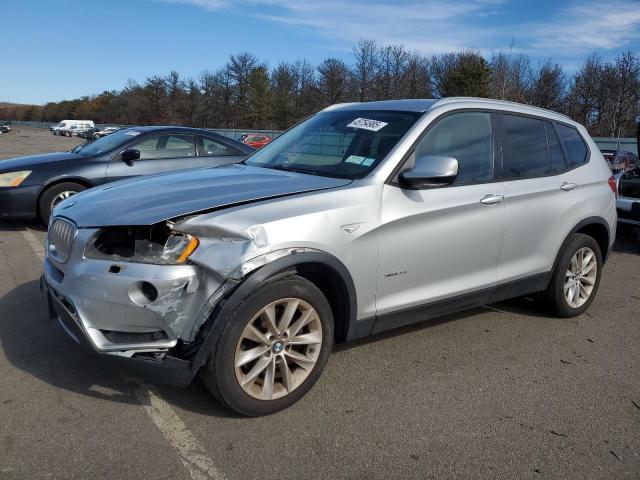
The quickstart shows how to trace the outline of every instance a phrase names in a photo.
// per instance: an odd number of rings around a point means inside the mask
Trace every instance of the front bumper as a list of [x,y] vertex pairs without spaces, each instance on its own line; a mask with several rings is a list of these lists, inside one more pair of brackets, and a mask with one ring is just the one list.
[[[134,376],[139,376],[158,383],[184,387],[190,384],[195,373],[191,366],[191,361],[164,354],[160,356],[135,356],[127,357],[125,362],[120,365],[129,373]],[[99,351],[96,347],[92,338],[77,315],[61,297],[47,284],[43,274],[40,281],[40,286],[48,308],[50,318],[56,319],[67,334],[80,345]],[[121,357],[113,357],[114,362],[122,362]]]
[[40,187],[39,185],[33,185],[29,186],[7,187],[0,187],[0,218],[32,218],[36,216],[36,206],[38,194]]
[[[47,251],[41,285],[51,316],[58,318],[62,326],[74,340],[89,347],[99,353],[131,359],[163,360],[193,344],[203,313],[207,311],[209,300],[220,285],[220,281],[197,265],[157,265],[92,259],[84,257],[84,247],[97,229],[78,229],[67,261],[61,262]],[[140,286],[144,283],[156,289],[157,297],[152,300],[142,298]]]

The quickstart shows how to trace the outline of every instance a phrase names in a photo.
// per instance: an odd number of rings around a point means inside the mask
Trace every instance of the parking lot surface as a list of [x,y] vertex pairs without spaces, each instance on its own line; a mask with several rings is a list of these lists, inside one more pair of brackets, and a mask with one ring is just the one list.
[[[640,478],[640,257],[632,240],[621,235],[606,266],[598,296],[586,314],[574,319],[551,318],[531,300],[518,299],[442,318],[335,348],[322,378],[306,397],[289,409],[269,417],[247,419],[230,414],[215,401],[198,380],[186,390],[151,384],[133,377],[121,363],[86,351],[69,339],[54,320],[49,320],[38,288],[45,229],[30,222],[4,222],[0,224],[0,478],[123,478],[184,479],[323,478],[376,479],[399,478],[577,478]],[[47,132],[20,129],[0,137],[1,158],[68,148],[79,140],[53,137]]]

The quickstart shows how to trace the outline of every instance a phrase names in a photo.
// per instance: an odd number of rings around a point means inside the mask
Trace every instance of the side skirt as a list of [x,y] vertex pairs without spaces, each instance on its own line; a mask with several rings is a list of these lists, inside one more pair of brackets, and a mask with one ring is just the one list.
[[350,326],[347,341],[353,340],[408,325],[428,320],[442,316],[525,295],[542,291],[546,289],[552,277],[552,272],[546,272],[522,279],[475,292],[465,294],[454,297],[377,316],[356,321]]

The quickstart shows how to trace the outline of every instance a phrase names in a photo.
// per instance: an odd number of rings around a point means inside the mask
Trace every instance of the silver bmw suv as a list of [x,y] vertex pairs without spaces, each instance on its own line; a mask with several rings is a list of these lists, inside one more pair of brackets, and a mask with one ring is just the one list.
[[583,127],[561,114],[517,104],[473,98],[449,98],[438,100],[404,100],[334,105],[300,123],[238,165],[191,170],[114,183],[78,194],[57,206],[49,226],[42,287],[51,313],[74,339],[102,353],[126,358],[129,364],[160,381],[186,386],[198,373],[221,403],[245,415],[264,415],[288,407],[306,394],[322,373],[333,344],[512,297],[537,293],[552,314],[568,318],[584,312],[594,299],[616,228],[615,184],[602,155]]

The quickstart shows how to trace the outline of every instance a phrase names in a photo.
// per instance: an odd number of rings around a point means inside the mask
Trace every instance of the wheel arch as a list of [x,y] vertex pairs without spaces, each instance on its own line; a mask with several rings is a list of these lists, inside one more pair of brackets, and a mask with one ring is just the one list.
[[68,177],[59,177],[51,179],[42,185],[38,192],[36,199],[36,216],[39,217],[41,212],[40,211],[40,202],[43,194],[50,188],[56,185],[63,183],[75,183],[79,184],[88,189],[94,187],[95,185],[87,179],[83,177],[75,176],[70,176]]
[[259,285],[273,278],[279,278],[284,275],[296,274],[311,282],[322,291],[331,306],[335,327],[335,342],[342,342],[346,340],[349,325],[356,320],[357,306],[357,297],[353,279],[346,266],[334,256],[325,252],[317,251],[315,252],[300,252],[282,257],[260,268],[248,276],[239,288],[253,290]]
[[605,219],[601,217],[593,216],[584,219],[574,226],[566,236],[561,246],[556,255],[552,270],[555,271],[561,255],[571,236],[576,233],[579,233],[587,235],[593,238],[598,244],[600,248],[602,256],[603,264],[605,263],[609,253],[610,237],[610,230],[609,225]]
[[206,334],[191,364],[192,375],[196,373],[205,362],[215,347],[214,342],[220,324],[215,319],[235,309],[238,304],[260,285],[266,282],[296,274],[301,276],[311,282],[323,292],[331,307],[334,318],[334,341],[339,342],[346,341],[350,325],[355,321],[357,313],[357,299],[354,282],[346,266],[333,255],[321,251],[292,253],[263,266],[251,273],[226,297],[217,304],[209,318],[214,320],[204,327]]

